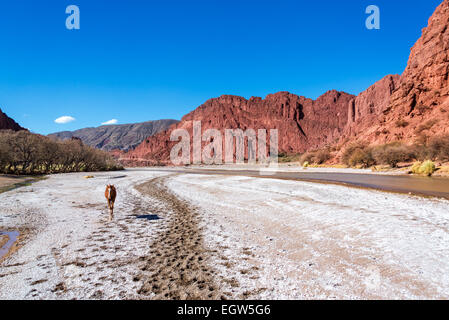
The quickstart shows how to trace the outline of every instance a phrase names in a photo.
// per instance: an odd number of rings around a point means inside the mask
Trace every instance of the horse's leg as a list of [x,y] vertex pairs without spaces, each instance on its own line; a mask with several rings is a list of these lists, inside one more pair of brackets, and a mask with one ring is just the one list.
[[113,220],[113,216],[114,204],[111,200],[110,202],[110,219],[108,220],[112,221]]
[[107,207],[109,211],[109,221],[113,220],[112,219],[111,208],[111,202],[108,198],[108,202]]

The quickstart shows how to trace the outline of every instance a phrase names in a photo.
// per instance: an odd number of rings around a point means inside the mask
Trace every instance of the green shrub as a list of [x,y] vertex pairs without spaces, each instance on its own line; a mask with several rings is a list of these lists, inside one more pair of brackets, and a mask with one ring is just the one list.
[[306,168],[310,166],[308,165],[310,165],[308,161],[306,161],[301,165]]
[[419,170],[421,174],[426,174],[424,175],[430,176],[435,172],[436,168],[435,163],[429,160],[427,160],[423,162]]
[[422,162],[418,161],[413,164],[411,168],[411,172],[415,174],[419,174],[420,172],[420,168],[422,164]]
[[431,160],[427,160],[423,162],[415,162],[412,167],[411,170],[412,173],[417,174],[423,174],[429,176],[430,176],[436,171],[436,167],[434,163],[435,162],[429,161]]

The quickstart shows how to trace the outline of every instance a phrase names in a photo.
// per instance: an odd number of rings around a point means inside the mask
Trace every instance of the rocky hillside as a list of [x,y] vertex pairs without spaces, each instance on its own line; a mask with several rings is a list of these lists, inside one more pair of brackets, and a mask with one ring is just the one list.
[[343,92],[329,91],[315,101],[285,92],[269,95],[264,99],[256,97],[248,100],[234,96],[224,96],[210,100],[183,118],[181,122],[168,131],[147,139],[133,151],[120,156],[125,165],[147,165],[155,163],[168,163],[170,150],[174,143],[169,140],[171,130],[178,128],[184,128],[191,132],[193,120],[202,121],[203,131],[212,127],[220,130],[231,129],[263,128],[279,130],[279,151],[295,153],[321,148],[330,145],[338,145],[342,151],[348,145],[356,141],[372,144],[380,144],[396,141],[401,141],[411,144],[417,139],[449,133],[449,0],[444,0],[438,7],[423,30],[421,37],[412,48],[406,69],[402,75],[389,75],[374,84],[356,97]]
[[140,123],[117,125],[110,125],[93,128],[87,128],[69,132],[69,131],[54,133],[48,136],[64,140],[73,138],[74,137],[79,138],[87,145],[108,151],[117,149],[127,151],[137,146],[148,137],[158,133],[167,129],[172,125],[178,122],[177,120],[159,120]]
[[427,27],[423,29],[421,37],[412,48],[406,69],[401,76],[397,75],[386,77],[372,86],[352,101],[348,107],[350,117],[348,126],[345,131],[344,141],[358,140],[376,144],[401,140],[410,143],[422,135],[428,136],[449,133],[449,0],[444,0],[436,10],[429,20]]
[[192,137],[193,121],[201,121],[203,131],[213,128],[221,131],[224,137],[224,129],[240,129],[245,130],[249,128],[256,130],[261,129],[279,129],[279,151],[284,152],[303,152],[312,148],[318,148],[335,142],[341,135],[348,121],[348,104],[355,97],[344,92],[330,91],[315,100],[305,98],[286,92],[281,92],[269,95],[264,99],[257,97],[253,97],[248,100],[242,97],[227,95],[209,100],[195,110],[183,117],[181,122],[167,130],[147,139],[134,150],[121,156],[123,162],[128,165],[148,165],[156,163],[169,163],[170,149],[175,143],[170,141],[170,133],[176,129],[187,129]]
[[0,130],[11,130],[15,131],[26,130],[23,128],[17,123],[12,119],[8,117],[5,113],[4,114],[0,108]]

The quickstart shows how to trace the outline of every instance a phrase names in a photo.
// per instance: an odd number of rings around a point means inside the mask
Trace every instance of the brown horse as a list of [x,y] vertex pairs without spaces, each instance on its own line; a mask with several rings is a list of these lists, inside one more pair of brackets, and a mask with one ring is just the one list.
[[107,200],[108,204],[109,212],[110,212],[109,221],[112,221],[113,217],[114,204],[116,199],[117,193],[116,189],[114,185],[107,185],[105,193],[105,196]]

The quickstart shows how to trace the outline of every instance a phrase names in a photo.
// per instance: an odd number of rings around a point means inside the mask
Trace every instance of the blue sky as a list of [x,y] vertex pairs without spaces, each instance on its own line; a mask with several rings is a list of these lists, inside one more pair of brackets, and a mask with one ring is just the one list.
[[[226,94],[263,97],[272,92],[287,91],[314,99],[331,88],[357,94],[387,74],[402,73],[406,65],[410,49],[421,34],[421,30],[441,0],[370,0],[321,1],[283,0],[191,0],[187,1],[115,0],[40,0],[0,1],[0,108],[23,126],[42,134],[99,125],[116,118],[121,124],[166,118],[178,119],[210,98]],[[381,30],[367,30],[365,26],[365,8],[372,3],[381,9]],[[81,30],[67,30],[65,8],[72,4],[79,5],[81,17]],[[57,124],[53,121],[62,116],[71,116],[77,120],[66,124]]]

